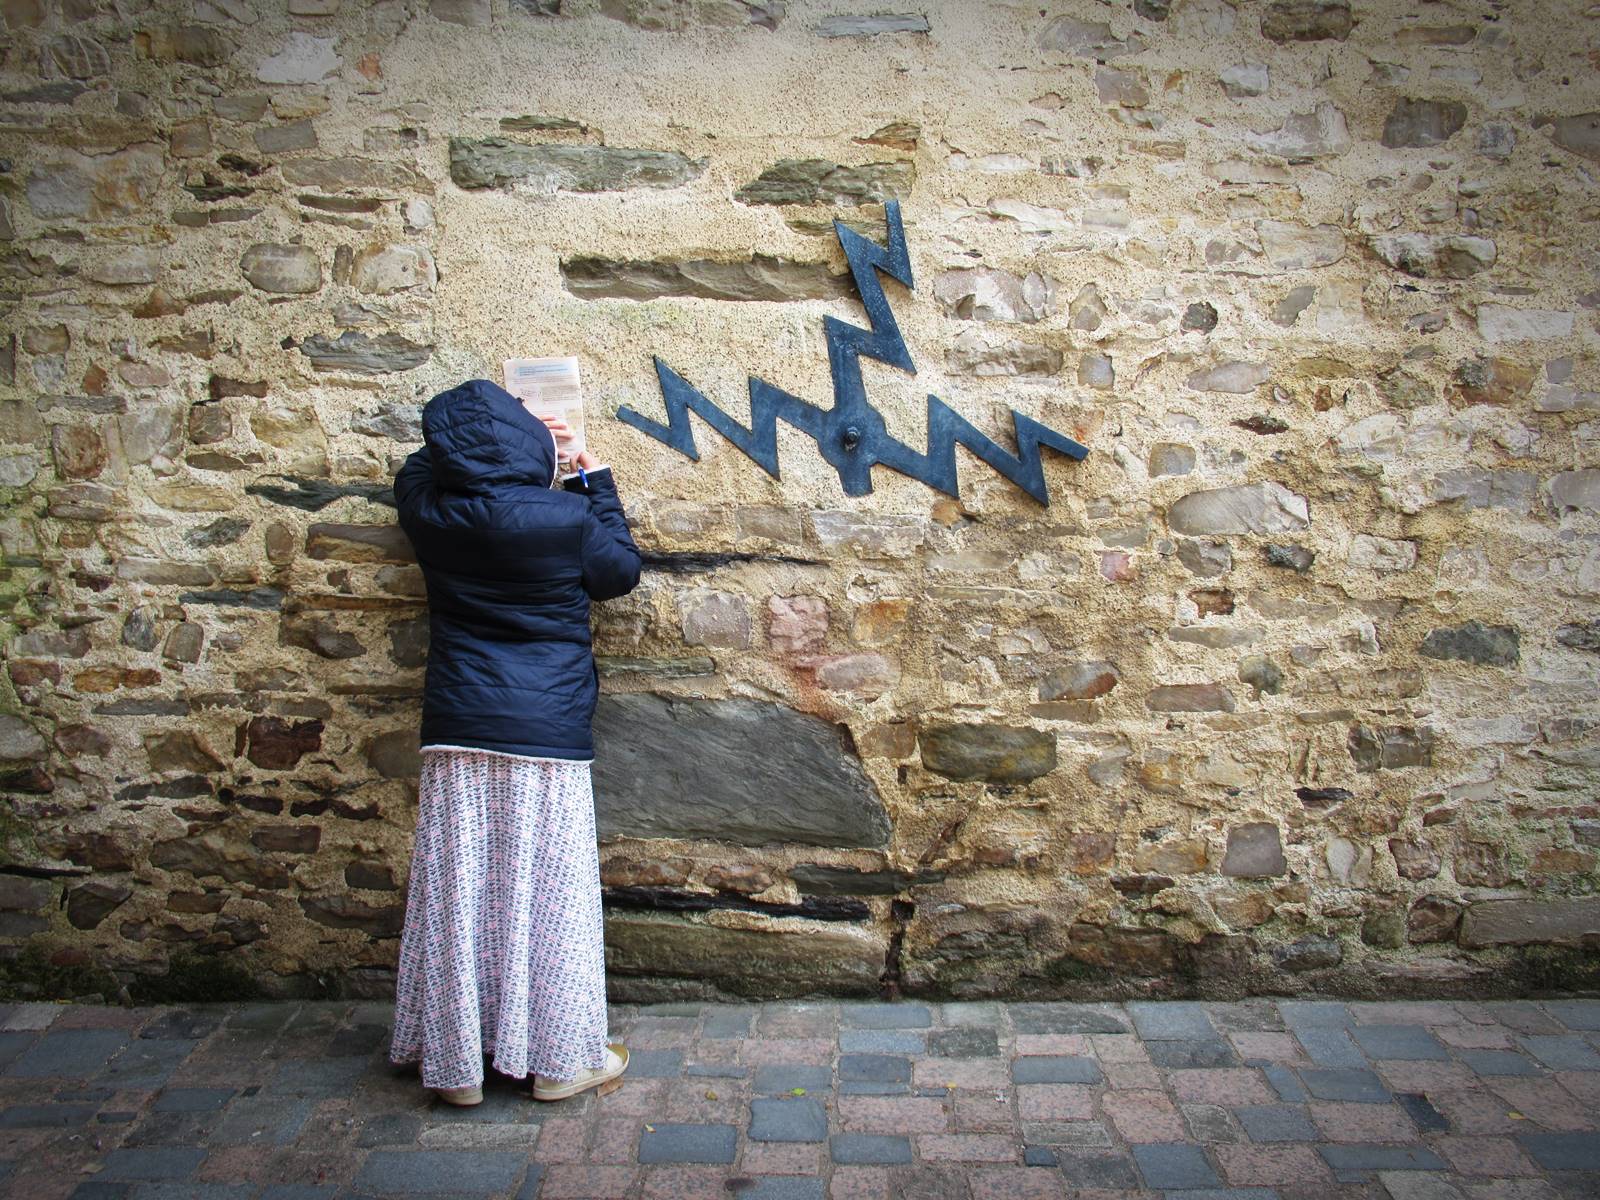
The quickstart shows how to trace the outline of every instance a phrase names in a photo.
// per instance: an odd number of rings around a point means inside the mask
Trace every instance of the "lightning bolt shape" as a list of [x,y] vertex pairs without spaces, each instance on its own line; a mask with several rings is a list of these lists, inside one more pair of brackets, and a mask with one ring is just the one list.
[[882,416],[867,398],[859,360],[864,356],[917,373],[878,276],[880,270],[910,289],[914,283],[897,200],[885,203],[887,244],[881,246],[835,220],[834,227],[870,324],[866,329],[827,315],[822,318],[834,394],[834,407],[826,410],[754,376],[748,378],[751,422],[747,428],[727,414],[657,356],[653,360],[664,399],[668,422],[661,423],[623,405],[616,417],[698,462],[699,454],[688,413],[693,412],[775,478],[780,478],[776,426],[780,419],[814,439],[824,459],[837,470],[845,494],[856,496],[871,492],[871,466],[887,466],[955,498],[960,498],[955,448],[958,443],[1045,506],[1050,502],[1040,452],[1046,447],[1081,461],[1089,451],[1083,444],[1011,409],[1017,453],[1008,452],[935,395],[927,395],[927,451],[916,451],[888,433]]

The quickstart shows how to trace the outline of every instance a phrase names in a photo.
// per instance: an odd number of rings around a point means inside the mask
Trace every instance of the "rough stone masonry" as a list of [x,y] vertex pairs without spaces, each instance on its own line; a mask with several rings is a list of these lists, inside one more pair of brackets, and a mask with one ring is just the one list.
[[[579,354],[596,450],[613,464],[649,569],[636,593],[596,609],[603,700],[597,773],[612,984],[619,998],[898,994],[953,997],[1491,993],[1597,984],[1600,670],[1600,255],[1600,9],[1559,0],[1473,4],[1343,0],[928,3],[902,12],[848,0],[0,0],[0,459],[4,677],[0,682],[0,941],[12,991],[150,984],[184,961],[244,974],[266,995],[389,995],[413,832],[427,605],[389,486],[429,395],[515,355]],[[1047,454],[1048,508],[961,452],[959,501],[880,469],[870,496],[847,499],[807,438],[780,426],[781,481],[702,427],[696,463],[610,418],[620,404],[661,414],[653,354],[738,417],[752,376],[829,404],[823,317],[863,321],[832,221],[882,240],[886,200],[900,201],[916,285],[886,287],[918,372],[867,363],[867,391],[897,437],[917,445],[928,392],[1002,439],[1012,407],[1092,447],[1082,464]]]

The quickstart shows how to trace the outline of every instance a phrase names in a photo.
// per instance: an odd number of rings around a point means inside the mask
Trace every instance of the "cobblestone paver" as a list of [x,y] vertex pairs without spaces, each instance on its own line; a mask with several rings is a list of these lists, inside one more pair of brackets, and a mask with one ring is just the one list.
[[743,1006],[684,1004],[615,1007],[611,1032],[630,1046],[633,1067],[618,1091],[541,1105],[521,1082],[488,1071],[483,1105],[456,1109],[424,1090],[415,1069],[387,1063],[391,1005],[366,1002],[286,1002],[131,1009],[42,1003],[0,1006],[0,1191],[27,1200],[349,1200],[361,1198],[692,1198],[754,1200],[1556,1200],[1600,1197],[1600,1001],[1337,1003],[1257,1000],[1239,1003],[775,1003]]

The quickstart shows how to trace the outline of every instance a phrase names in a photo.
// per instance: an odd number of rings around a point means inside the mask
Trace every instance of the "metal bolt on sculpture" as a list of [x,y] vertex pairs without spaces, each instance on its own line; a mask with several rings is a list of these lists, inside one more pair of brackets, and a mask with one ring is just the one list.
[[780,418],[814,439],[824,459],[837,470],[844,493],[853,497],[871,493],[871,466],[884,465],[959,499],[955,446],[958,442],[1042,504],[1050,504],[1039,452],[1042,445],[1082,461],[1088,447],[1011,409],[1018,451],[1013,456],[934,395],[927,395],[927,453],[912,449],[889,434],[882,416],[867,399],[859,360],[862,355],[917,373],[874,268],[881,269],[909,289],[913,278],[897,200],[885,203],[888,247],[882,247],[835,220],[834,226],[872,328],[864,329],[829,316],[823,317],[835,402],[827,411],[758,378],[749,377],[751,427],[742,427],[655,355],[654,362],[669,419],[665,426],[624,405],[616,416],[697,462],[699,456],[689,418],[691,410],[775,478],[779,477],[776,422]]

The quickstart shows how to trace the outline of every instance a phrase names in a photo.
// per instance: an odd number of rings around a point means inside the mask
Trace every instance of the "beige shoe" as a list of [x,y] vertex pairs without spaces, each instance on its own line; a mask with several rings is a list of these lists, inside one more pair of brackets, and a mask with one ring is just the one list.
[[482,1085],[469,1085],[455,1088],[436,1088],[432,1089],[438,1097],[448,1103],[460,1106],[470,1106],[479,1104],[483,1101]]
[[621,1086],[621,1076],[626,1068],[629,1056],[626,1048],[620,1043],[612,1043],[607,1046],[605,1067],[595,1069],[583,1069],[573,1081],[561,1081],[535,1074],[532,1093],[535,1099],[543,1101],[560,1100],[592,1088],[599,1088],[598,1094],[606,1094]]

